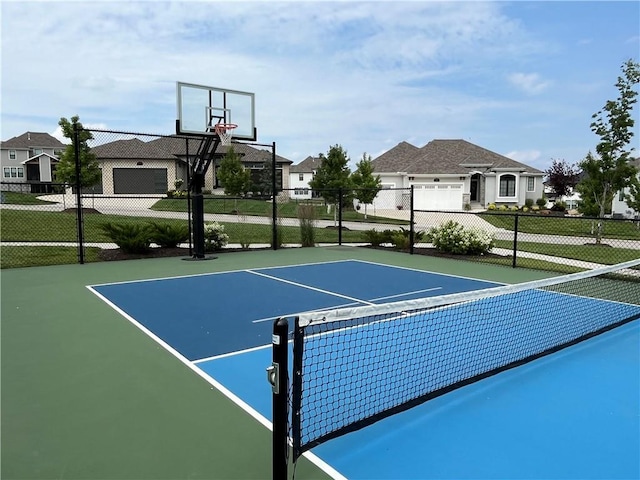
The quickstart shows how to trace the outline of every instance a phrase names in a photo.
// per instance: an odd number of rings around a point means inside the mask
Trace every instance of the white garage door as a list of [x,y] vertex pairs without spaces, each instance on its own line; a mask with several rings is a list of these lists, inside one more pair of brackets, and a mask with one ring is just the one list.
[[433,183],[435,184],[414,185],[414,208],[417,210],[461,210],[463,206],[463,183]]
[[373,204],[374,208],[379,209],[395,209],[398,204],[397,198],[401,195],[401,190],[392,190],[395,188],[395,184],[386,184],[382,183],[382,190],[380,190],[374,200]]

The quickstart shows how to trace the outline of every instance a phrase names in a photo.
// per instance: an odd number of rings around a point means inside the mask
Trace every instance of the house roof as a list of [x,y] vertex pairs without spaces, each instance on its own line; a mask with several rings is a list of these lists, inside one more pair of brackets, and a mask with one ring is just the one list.
[[414,161],[420,149],[413,145],[403,141],[388,151],[384,153],[371,162],[375,172],[379,173],[384,172],[404,172]]
[[135,138],[127,140],[119,140],[94,147],[90,150],[100,159],[132,159],[163,160],[170,159],[175,160],[175,156],[151,142],[144,142],[139,139]]
[[312,173],[317,170],[321,162],[321,158],[317,157],[308,156],[308,157],[298,164],[290,166],[290,173]]
[[380,156],[372,162],[376,173],[393,172],[405,172],[409,174],[445,174],[466,175],[474,171],[515,170],[528,173],[541,174],[544,172],[461,139],[441,139],[431,141],[420,149],[404,142]]
[[26,132],[23,134],[12,138],[6,141],[0,142],[0,148],[5,149],[20,149],[43,148],[64,148],[67,146],[54,137],[47,133],[39,132]]

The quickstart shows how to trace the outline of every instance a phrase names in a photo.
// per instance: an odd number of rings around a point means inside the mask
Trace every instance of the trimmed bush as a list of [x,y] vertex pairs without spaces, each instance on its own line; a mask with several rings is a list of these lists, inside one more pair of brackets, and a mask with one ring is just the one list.
[[365,240],[373,246],[378,247],[383,244],[388,243],[392,243],[393,232],[388,229],[383,231],[379,231],[372,229],[363,232]]
[[187,224],[177,224],[149,222],[151,233],[151,241],[164,248],[176,248],[179,244],[189,240],[189,228]]
[[494,247],[495,241],[494,237],[485,230],[478,228],[472,228],[466,229],[460,224],[454,221],[450,220],[430,230],[429,235],[436,249],[446,253],[466,255],[480,255],[488,252]]
[[124,253],[147,253],[150,248],[152,234],[152,230],[150,224],[114,223],[101,223],[100,228],[110,240],[114,242]]

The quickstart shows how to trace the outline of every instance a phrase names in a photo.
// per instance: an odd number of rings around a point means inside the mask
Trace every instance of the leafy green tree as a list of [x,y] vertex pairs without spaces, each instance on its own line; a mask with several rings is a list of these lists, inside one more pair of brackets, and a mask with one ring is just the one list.
[[[638,93],[634,88],[640,81],[640,64],[629,60],[622,65],[622,75],[618,77],[616,85],[619,95],[617,99],[607,101],[603,109],[595,113],[592,117],[591,130],[601,139],[596,148],[596,155],[589,153],[579,165],[585,173],[585,178],[576,186],[586,205],[593,203],[598,206],[598,216],[602,218],[611,205],[614,194],[630,184],[632,178],[635,174],[635,168],[629,162],[632,150],[629,146],[633,133],[634,120],[632,116],[632,111]],[[601,243],[602,231],[601,223],[596,234],[596,243]]]
[[[56,175],[57,181],[75,186],[78,182],[76,176],[75,144],[77,140],[80,163],[80,184],[82,188],[86,188],[94,186],[100,182],[101,172],[96,156],[92,153],[88,143],[93,137],[91,131],[85,130],[79,119],[78,115],[71,117],[71,121],[63,117],[59,120],[59,124],[65,137],[71,140],[71,144],[67,146],[59,158],[59,162],[56,168]],[[76,138],[74,126],[76,126],[78,134]]]
[[635,211],[640,213],[640,179],[636,176],[634,176],[631,181],[629,187],[629,193],[624,196],[626,204]]
[[372,203],[382,187],[379,174],[374,177],[372,159],[364,152],[361,160],[356,165],[356,169],[351,176],[351,180],[354,190],[354,196],[360,203],[364,204],[364,218],[367,219],[367,205]]
[[[319,192],[327,203],[336,206],[340,200],[342,192],[342,198],[343,204],[348,198],[348,194],[351,190],[350,168],[348,166],[349,158],[346,151],[339,145],[335,145],[329,148],[328,155],[319,154],[320,160],[320,164],[313,179],[308,184],[314,191]],[[334,207],[334,219],[335,221],[336,210]]]
[[233,147],[229,147],[217,171],[218,178],[222,183],[225,195],[236,196],[245,196],[250,189],[251,185],[251,175],[249,170],[244,168],[239,155],[235,152]]

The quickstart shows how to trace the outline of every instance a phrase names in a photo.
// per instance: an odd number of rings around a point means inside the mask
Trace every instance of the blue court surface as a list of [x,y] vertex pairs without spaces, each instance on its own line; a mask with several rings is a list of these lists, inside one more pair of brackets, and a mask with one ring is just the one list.
[[[369,479],[492,479],[575,478],[640,479],[640,331],[638,320],[546,357],[454,391],[406,411],[313,448],[306,456],[336,478]],[[359,261],[337,262],[248,270],[93,286],[91,290],[268,427],[271,420],[271,386],[267,383],[265,369],[271,362],[271,336],[273,319],[313,310],[347,306],[368,305],[495,287],[496,283]]]

